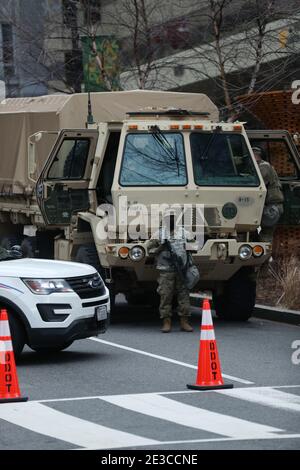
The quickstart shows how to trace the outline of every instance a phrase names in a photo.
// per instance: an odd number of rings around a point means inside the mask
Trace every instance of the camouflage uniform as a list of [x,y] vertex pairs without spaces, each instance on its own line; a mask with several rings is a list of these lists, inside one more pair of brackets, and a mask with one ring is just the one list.
[[190,305],[189,292],[185,285],[181,276],[177,271],[172,261],[171,254],[166,243],[167,238],[173,249],[173,251],[180,255],[184,266],[187,260],[186,247],[185,249],[186,237],[186,232],[181,228],[174,233],[167,236],[165,229],[160,229],[159,233],[156,239],[150,241],[150,248],[155,246],[159,248],[156,250],[157,257],[156,266],[159,272],[158,285],[157,291],[160,296],[160,319],[171,318],[172,314],[172,305],[174,296],[176,295],[178,304],[178,310],[177,312],[180,317],[188,317],[191,315],[190,310]]
[[[267,189],[267,193],[265,203],[265,209],[270,210],[278,211],[279,215],[283,215],[283,205],[284,197],[282,191],[280,182],[277,174],[275,170],[271,164],[264,160],[259,161],[259,167]],[[272,242],[273,236],[275,229],[276,224],[270,225],[264,223],[264,216],[262,220],[260,236],[261,241],[268,242]]]

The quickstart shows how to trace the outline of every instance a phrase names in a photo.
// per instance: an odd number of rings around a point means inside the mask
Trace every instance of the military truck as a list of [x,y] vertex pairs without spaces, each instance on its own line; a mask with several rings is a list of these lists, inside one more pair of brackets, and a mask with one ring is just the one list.
[[[130,304],[151,304],[157,302],[155,256],[148,247],[150,238],[161,223],[162,213],[154,219],[148,216],[153,208],[162,204],[192,207],[189,226],[195,232],[203,230],[202,242],[196,241],[189,246],[201,274],[201,280],[196,289],[212,289],[217,314],[222,318],[234,320],[246,320],[251,316],[255,302],[255,272],[271,255],[271,243],[260,243],[258,234],[266,193],[266,189],[253,155],[247,133],[242,122],[227,123],[219,121],[218,109],[206,95],[189,93],[142,91],[91,93],[92,111],[86,119],[88,98],[87,94],[69,95],[57,95],[27,99],[9,99],[0,105],[0,126],[2,149],[0,165],[0,214],[2,245],[8,248],[12,244],[21,243],[26,255],[84,262],[95,266],[103,276],[110,290],[112,306],[117,293],[123,293]],[[295,194],[299,188],[299,158],[289,134],[280,131],[274,138],[283,143],[295,165],[296,172],[289,184]],[[251,131],[251,138],[262,142],[270,138],[267,132]],[[196,208],[203,205],[202,222],[198,224]],[[135,231],[129,231],[128,227],[140,211]],[[115,217],[115,226],[110,226],[110,209]]]

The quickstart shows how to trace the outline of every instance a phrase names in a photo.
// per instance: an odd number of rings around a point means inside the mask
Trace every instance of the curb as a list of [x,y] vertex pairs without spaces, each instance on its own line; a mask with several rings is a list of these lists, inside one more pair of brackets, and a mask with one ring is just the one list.
[[291,324],[300,326],[300,312],[298,311],[290,310],[282,308],[275,307],[271,307],[263,305],[257,304],[254,311],[254,317],[260,318],[268,320]]
[[[292,310],[276,307],[267,306],[259,304],[256,304],[254,310],[253,317],[273,321],[300,326],[300,312],[298,311]],[[191,305],[194,307],[199,307],[199,301],[206,296],[199,294],[191,294],[190,299]]]

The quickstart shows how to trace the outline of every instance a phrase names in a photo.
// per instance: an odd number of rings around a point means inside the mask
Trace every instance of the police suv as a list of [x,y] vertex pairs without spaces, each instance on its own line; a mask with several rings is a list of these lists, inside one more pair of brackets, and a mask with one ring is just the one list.
[[0,307],[8,309],[10,326],[15,355],[20,355],[25,344],[37,352],[50,351],[60,351],[70,346],[74,340],[95,336],[106,331],[109,320],[110,308],[109,292],[98,272],[91,266],[79,263],[49,260],[23,258],[0,262]]

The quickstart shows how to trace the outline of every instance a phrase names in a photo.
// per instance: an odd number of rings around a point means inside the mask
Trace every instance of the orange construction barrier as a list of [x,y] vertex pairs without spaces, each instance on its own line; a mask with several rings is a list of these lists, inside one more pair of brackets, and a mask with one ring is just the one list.
[[197,377],[195,385],[187,385],[187,388],[197,390],[223,389],[228,388],[233,388],[233,384],[224,384],[222,376],[218,352],[215,336],[209,300],[205,299],[203,302],[201,330]]
[[27,401],[28,397],[21,397],[18,381],[13,349],[7,311],[5,308],[0,311],[0,403]]

